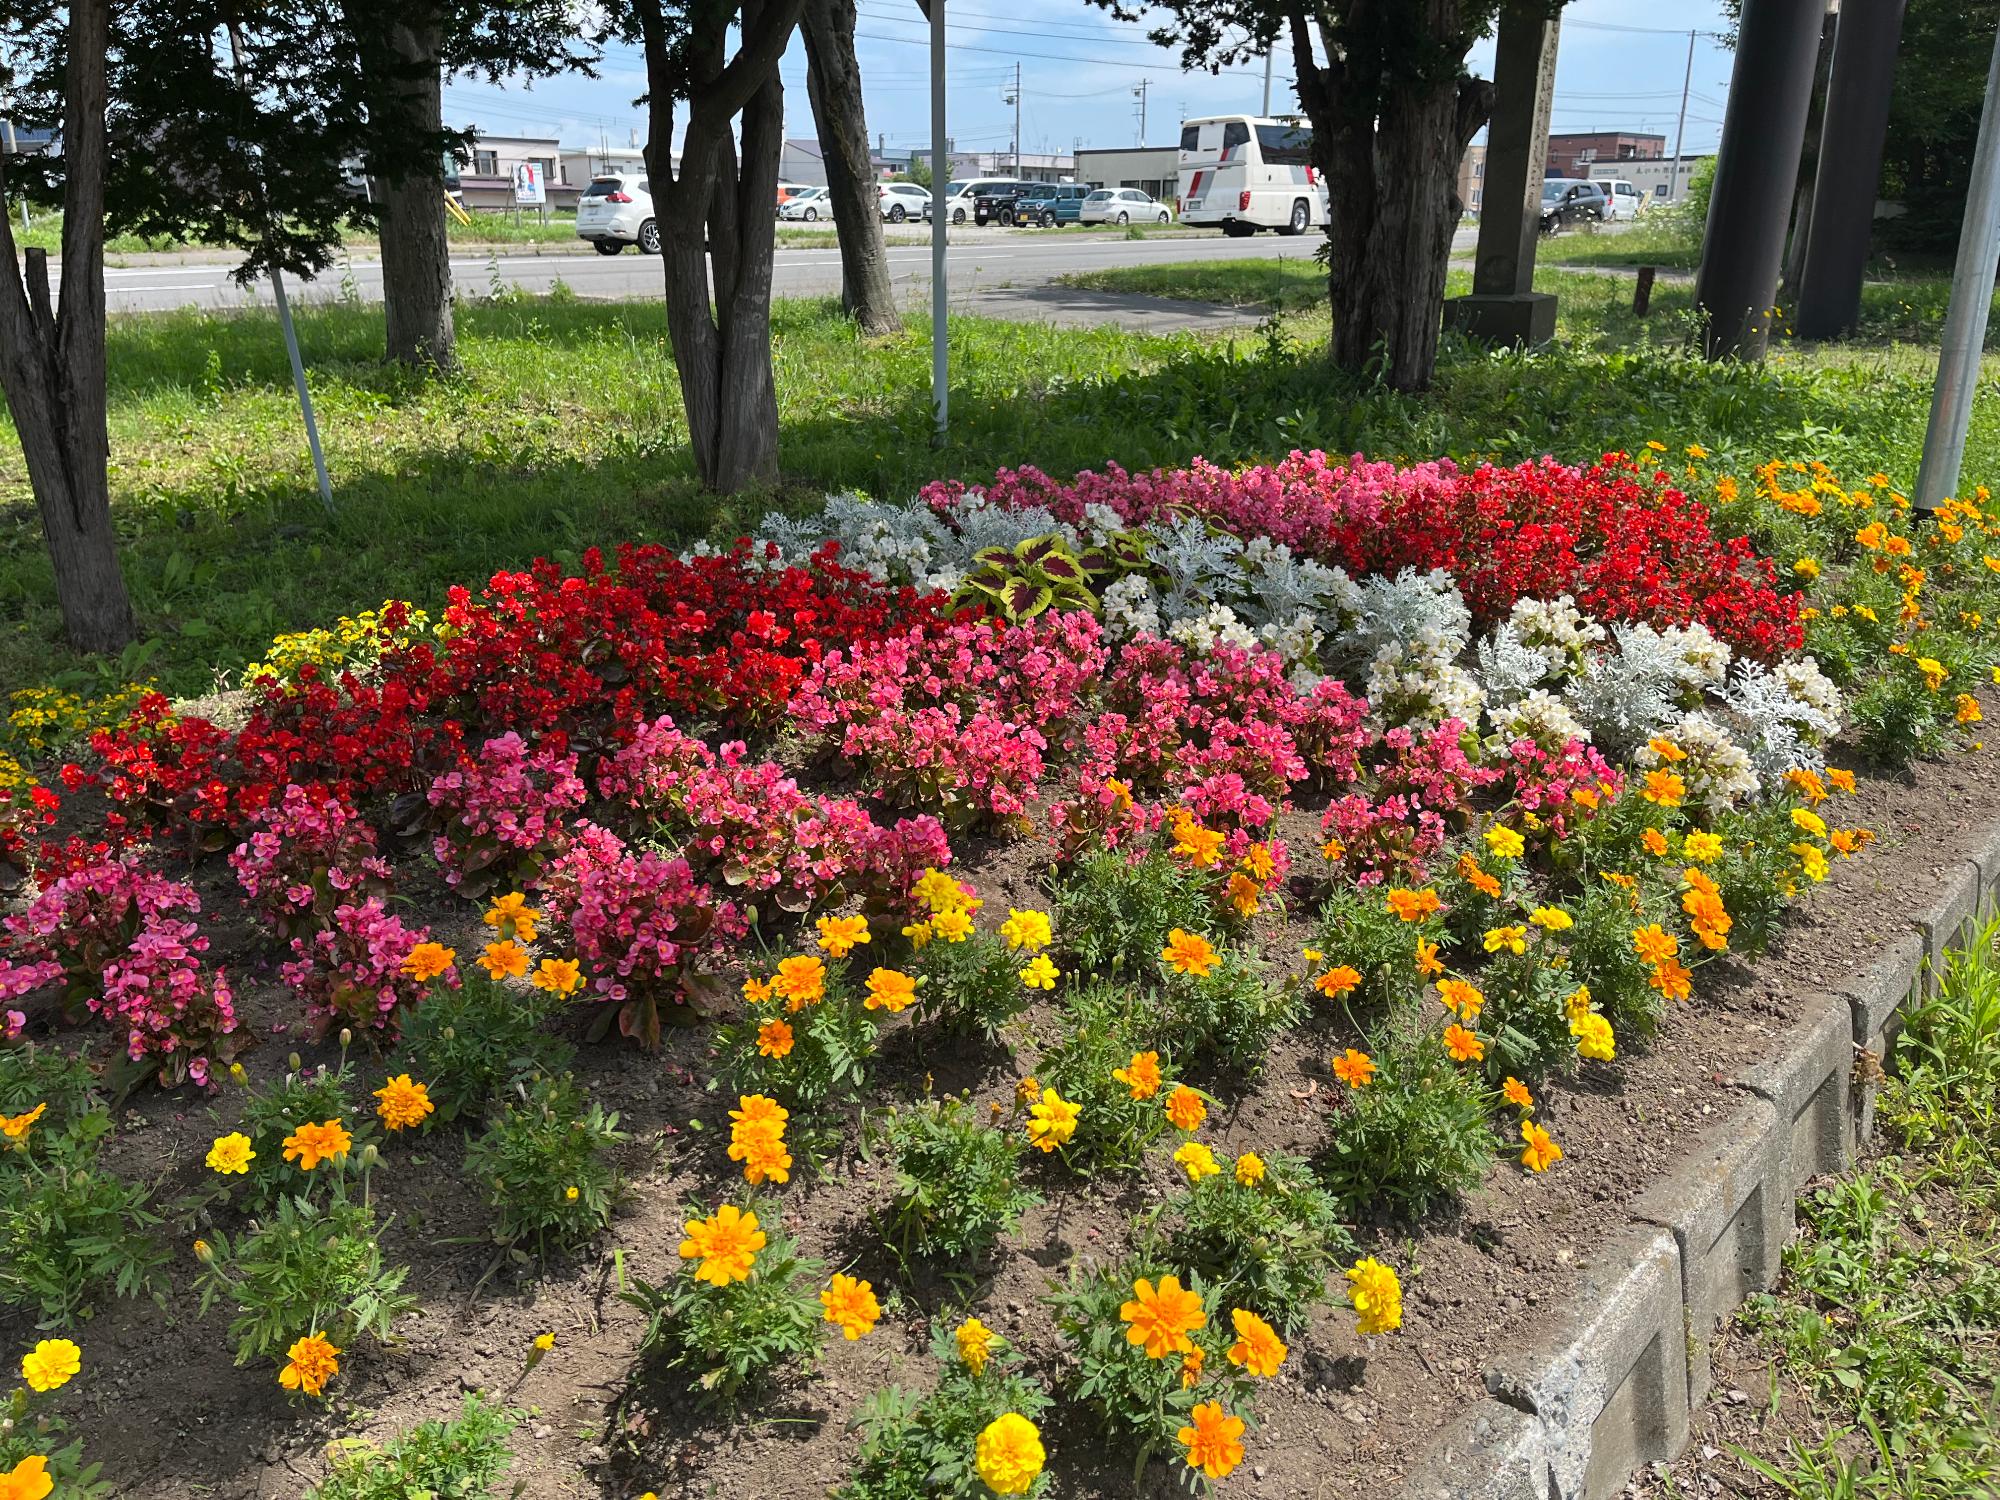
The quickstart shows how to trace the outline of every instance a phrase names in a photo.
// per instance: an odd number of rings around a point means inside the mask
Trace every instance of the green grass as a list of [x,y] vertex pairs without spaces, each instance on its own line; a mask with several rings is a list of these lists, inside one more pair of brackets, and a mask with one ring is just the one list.
[[1648,265],[1677,270],[1694,270],[1700,255],[1700,236],[1670,222],[1649,222],[1642,218],[1627,229],[1601,231],[1578,225],[1540,242],[1537,259],[1542,265],[1607,266],[1630,267]]
[[1232,306],[1258,306],[1282,313],[1324,305],[1327,297],[1326,272],[1313,260],[1252,259],[1221,262],[1198,261],[1173,264],[1110,268],[1069,274],[1061,279],[1061,284],[1082,289],[1117,292],[1211,302]]
[[[711,498],[694,481],[659,303],[583,302],[570,295],[466,301],[458,313],[464,375],[428,384],[382,366],[380,310],[334,303],[300,308],[299,326],[335,487],[338,517],[321,515],[277,329],[264,313],[187,311],[119,317],[110,333],[111,484],[124,561],[147,640],[120,664],[91,664],[63,649],[39,526],[11,429],[0,419],[0,685],[150,673],[185,693],[259,655],[271,636],[403,596],[434,607],[446,588],[545,555],[572,561],[584,547],[643,537],[680,545],[754,524],[768,506],[808,507],[830,490],[904,497],[935,476],[979,477],[1024,462],[1058,473],[1099,466],[1253,461],[1303,447],[1405,458],[1588,458],[1611,447],[1700,441],[1742,471],[1773,454],[1824,458],[1849,472],[1912,482],[1929,399],[1927,352],[1901,343],[1780,351],[1767,366],[1709,365],[1686,355],[1687,289],[1662,286],[1651,320],[1631,317],[1628,283],[1600,275],[1546,273],[1542,282],[1562,296],[1561,348],[1497,355],[1447,340],[1433,390],[1411,397],[1327,369],[1324,307],[1220,340],[954,319],[951,443],[932,449],[927,321],[912,317],[900,338],[862,342],[828,299],[779,303],[773,324],[785,483],[776,494]],[[2000,473],[2000,394],[1989,377],[1974,417],[1967,483]]]
[[1941,996],[1910,1016],[1878,1113],[1895,1152],[1816,1194],[1804,1207],[1805,1233],[1786,1253],[1786,1274],[1775,1295],[1755,1299],[1745,1316],[1773,1357],[1772,1407],[1789,1387],[1809,1403],[1812,1433],[1737,1455],[1784,1494],[1808,1500],[1950,1500],[2000,1492],[2000,1413],[1994,1394],[2000,1374],[2000,1260],[1993,1251],[2000,1215],[2000,974],[1994,951],[1998,927],[1989,929],[1975,953],[1954,955]]
[[[552,211],[545,225],[536,213],[523,209],[518,226],[512,211],[472,211],[469,226],[447,218],[447,236],[454,245],[511,244],[575,245],[575,213]],[[146,238],[128,234],[107,237],[106,254],[112,256],[197,250],[229,249],[194,242]],[[46,248],[52,255],[60,251],[61,213],[34,213],[31,228],[24,233],[19,226],[18,204],[13,209],[14,232],[18,245]],[[351,233],[344,242],[348,249],[372,249],[378,244],[373,234]]]

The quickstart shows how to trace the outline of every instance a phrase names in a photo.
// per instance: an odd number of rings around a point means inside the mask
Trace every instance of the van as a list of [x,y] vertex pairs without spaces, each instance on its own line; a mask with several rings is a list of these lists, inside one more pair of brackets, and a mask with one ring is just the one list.
[[1606,195],[1607,208],[1604,217],[1610,221],[1629,221],[1637,218],[1646,201],[1644,196],[1633,183],[1620,179],[1595,179],[1596,184]]

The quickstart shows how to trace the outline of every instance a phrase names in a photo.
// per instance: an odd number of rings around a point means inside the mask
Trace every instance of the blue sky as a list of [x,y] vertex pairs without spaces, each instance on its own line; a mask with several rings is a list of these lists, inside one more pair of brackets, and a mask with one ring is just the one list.
[[[1013,110],[1003,96],[1021,65],[1023,150],[1067,152],[1079,139],[1086,148],[1138,145],[1138,85],[1146,84],[1146,144],[1172,144],[1182,117],[1260,108],[1263,72],[1254,62],[1221,77],[1181,72],[1175,55],[1147,43],[1143,26],[1121,22],[1079,0],[948,0],[950,133],[957,150],[1005,150],[1011,143]],[[1712,150],[1719,136],[1732,59],[1712,38],[1723,22],[1716,0],[1575,0],[1565,11],[1557,84],[1556,130],[1637,129],[1674,137],[1691,29],[1697,33],[1686,132],[1689,153]],[[632,102],[645,91],[643,64],[635,51],[614,48],[595,79],[557,78],[523,86],[451,85],[445,96],[448,122],[478,124],[493,133],[555,133],[571,145],[628,144],[635,129],[643,141],[645,116]],[[893,148],[929,145],[927,27],[913,0],[859,0],[858,44],[870,131]],[[795,39],[781,69],[786,87],[787,134],[812,136],[802,43]],[[1279,55],[1272,92],[1274,114],[1296,110],[1288,61]],[[1474,51],[1473,70],[1491,76],[1491,42]]]

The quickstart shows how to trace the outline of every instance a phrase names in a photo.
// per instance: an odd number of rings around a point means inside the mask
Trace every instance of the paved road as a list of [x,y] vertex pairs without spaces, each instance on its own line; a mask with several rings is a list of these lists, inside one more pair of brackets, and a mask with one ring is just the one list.
[[[951,245],[950,271],[953,299],[974,303],[1002,288],[1040,288],[1062,275],[1079,270],[1197,260],[1312,257],[1318,236],[1288,238],[1266,233],[1237,241],[1216,236],[1133,240],[1040,234],[1026,230],[991,234]],[[485,295],[495,282],[533,292],[547,292],[560,280],[579,295],[596,298],[658,298],[663,290],[659,267],[633,250],[614,257],[594,253],[454,257],[453,274],[461,296]],[[243,290],[228,278],[232,262],[201,261],[107,269],[107,300],[111,311],[158,310],[185,306],[234,307],[269,301],[267,282]],[[779,296],[837,293],[841,279],[837,249],[778,249],[775,286]],[[351,290],[363,300],[380,300],[380,263],[358,258],[313,282],[287,284],[295,299],[336,298]],[[895,246],[887,251],[893,283],[904,300],[916,301],[930,281],[931,252],[927,246]],[[1458,236],[1470,247],[1471,230]]]

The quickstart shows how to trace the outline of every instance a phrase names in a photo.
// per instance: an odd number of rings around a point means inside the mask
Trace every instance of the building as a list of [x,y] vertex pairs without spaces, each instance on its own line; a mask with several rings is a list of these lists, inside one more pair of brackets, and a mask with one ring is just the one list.
[[1178,145],[1162,147],[1080,149],[1075,158],[1075,180],[1093,187],[1118,188],[1124,187],[1137,188],[1164,202],[1174,203],[1178,195]]
[[1609,164],[1656,159],[1665,157],[1666,137],[1659,135],[1630,132],[1588,132],[1580,133],[1551,134],[1548,143],[1545,175],[1550,177],[1585,178],[1604,175],[1603,168]]
[[563,149],[556,138],[493,135],[470,126],[473,136],[472,148],[460,164],[459,183],[460,201],[468,211],[514,209],[514,168],[525,163],[539,167],[546,185],[547,206],[551,209],[574,210],[583,184],[567,173]]
[[1465,213],[1478,214],[1482,208],[1487,146],[1483,143],[1473,143],[1468,146],[1459,166],[1456,182],[1456,194]]
[[782,145],[778,176],[780,182],[802,185],[827,186],[828,178],[818,139],[786,138]]
[[1705,155],[1632,161],[1618,163],[1613,170],[1616,176],[1632,183],[1650,202],[1660,204],[1686,198],[1689,178],[1706,163],[1713,162],[1713,154]]
[[569,185],[582,189],[594,177],[608,173],[645,175],[648,169],[643,148],[634,145],[620,147],[566,148],[561,151],[561,166]]
[[[1038,182],[1060,182],[1076,180],[1076,157],[1051,153],[999,151],[963,152],[953,150],[950,155],[951,169],[946,180],[955,181],[986,177],[1006,177]],[[928,148],[920,148],[909,153],[911,160],[930,160],[932,154]]]

